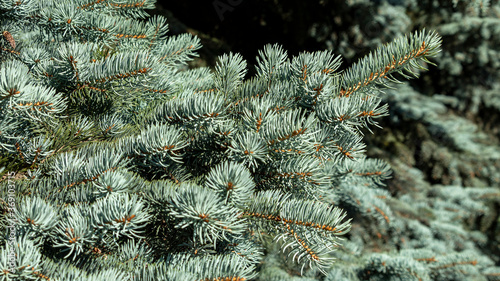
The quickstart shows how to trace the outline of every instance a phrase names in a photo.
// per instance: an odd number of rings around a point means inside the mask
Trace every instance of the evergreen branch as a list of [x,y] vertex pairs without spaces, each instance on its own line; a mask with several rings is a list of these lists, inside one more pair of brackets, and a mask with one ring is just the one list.
[[138,197],[134,195],[130,196],[127,194],[117,194],[97,200],[92,206],[90,214],[92,218],[92,226],[96,229],[101,229],[105,232],[112,232],[113,237],[119,238],[120,235],[124,235],[130,238],[134,237],[141,238],[139,234],[144,231],[143,228],[151,216],[148,212],[144,202]]
[[52,88],[48,88],[41,86],[31,86],[24,87],[23,92],[14,99],[10,100],[15,103],[10,107],[14,111],[19,111],[36,120],[40,120],[41,116],[54,117],[56,113],[61,113],[67,108],[66,101],[61,94],[55,94],[56,90]]
[[224,99],[213,94],[208,93],[204,95],[188,95],[184,98],[176,98],[167,102],[165,102],[163,106],[157,109],[156,120],[163,120],[176,123],[179,122],[186,122],[200,119],[202,120],[219,119],[223,117],[225,112],[224,103]]
[[[305,267],[313,268],[315,265],[323,274],[327,275],[325,269],[331,265],[332,258],[328,258],[328,254],[332,252],[332,245],[326,245],[325,241],[321,244],[311,245],[305,242],[311,241],[308,237],[301,236],[296,232],[287,224],[285,224],[288,230],[287,234],[278,236],[277,241],[283,240],[282,247],[283,252],[288,251],[288,256],[294,255],[291,259],[302,265],[300,272],[302,276]],[[287,241],[290,236],[292,241]]]
[[234,206],[243,206],[248,202],[255,186],[255,184],[252,179],[250,172],[243,166],[233,162],[224,162],[211,170],[206,179],[206,186],[207,186],[219,193],[220,198],[224,198],[224,203]]
[[184,188],[181,184],[177,185],[169,181],[161,180],[157,180],[159,181],[145,182],[144,187],[139,189],[140,193],[144,194],[144,198],[159,205],[169,204],[172,200],[177,194],[176,188]]
[[135,53],[121,53],[111,56],[104,61],[91,64],[88,69],[81,73],[81,80],[90,83],[103,83],[116,80],[124,79],[130,77],[136,77],[151,73],[155,71],[146,52],[137,52]]
[[159,57],[159,61],[168,65],[174,65],[186,63],[188,61],[192,60],[192,56],[198,56],[195,51],[201,48],[200,39],[190,34],[181,34],[181,35],[169,37],[164,43],[160,44],[152,50],[153,54],[157,55]]
[[61,220],[56,230],[57,235],[54,241],[54,247],[60,247],[62,252],[67,252],[66,258],[72,256],[73,261],[77,256],[77,255],[84,252],[84,248],[85,246],[96,242],[96,237],[93,235],[89,221],[83,217],[81,212],[78,207],[69,207],[65,214],[66,216],[65,220]]
[[281,46],[277,44],[273,45],[269,44],[265,45],[263,50],[259,50],[258,53],[256,71],[258,76],[268,81],[268,87],[273,82],[274,78],[280,73],[280,69],[284,67],[287,60],[287,53]]
[[244,229],[244,221],[239,219],[239,211],[232,207],[222,204],[222,198],[212,190],[199,187],[195,185],[191,185],[179,190],[179,194],[172,199],[172,208],[169,214],[181,220],[175,228],[184,228],[191,225],[194,226],[193,239],[201,243],[210,242],[215,244],[218,239],[222,239],[226,240],[230,237],[227,235],[238,235],[242,233]]
[[148,22],[151,27],[154,28],[154,34],[151,39],[149,44],[148,49],[151,49],[153,45],[155,45],[159,42],[163,41],[166,37],[166,33],[168,32],[168,25],[166,22],[166,18],[158,16],[154,16],[150,18],[149,17],[149,22]]
[[267,147],[264,141],[256,134],[248,132],[242,135],[238,135],[231,141],[231,145],[229,146],[230,152],[230,159],[237,162],[242,163],[250,168],[254,171],[259,165],[264,164],[268,160],[267,153]]
[[350,189],[349,191],[339,191],[337,195],[342,203],[347,205],[354,209],[362,215],[373,217],[381,224],[391,225],[394,221],[394,217],[393,213],[387,204],[382,200],[385,198],[389,198],[390,194],[386,190],[376,189],[367,189],[359,185],[353,185],[349,183]]
[[[181,151],[189,144],[183,139],[181,131],[172,127],[164,125],[151,125],[146,130],[142,130],[140,135],[136,136],[133,144],[132,145],[132,151],[139,156],[165,156],[169,159],[176,162],[180,162],[182,158]],[[159,158],[160,163],[162,162]]]
[[37,161],[42,161],[48,157],[53,154],[54,151],[48,148],[52,146],[53,142],[51,139],[46,138],[43,136],[38,136],[38,137],[27,140],[29,141],[21,140],[15,143],[16,149],[23,160],[28,163],[33,167]]
[[[380,223],[375,233],[380,237],[389,230],[410,229],[415,237],[428,237],[433,230],[454,245],[470,236],[461,228],[451,225],[467,210],[484,215],[484,206],[474,200],[489,200],[497,191],[474,192],[454,190],[454,202],[435,200],[434,207],[447,222],[424,225],[395,217],[389,205],[395,201],[387,190],[379,188],[391,174],[387,163],[364,158],[361,127],[377,126],[376,119],[387,114],[387,109],[374,94],[376,84],[386,85],[384,78],[395,80],[392,76],[396,72],[406,77],[439,51],[440,36],[423,31],[384,46],[343,73],[338,72],[341,60],[330,51],[306,52],[290,58],[280,45],[266,45],[257,58],[257,76],[244,81],[248,66],[241,55],[232,53],[220,57],[215,69],[205,68],[186,70],[186,63],[194,58],[201,46],[199,38],[187,34],[167,37],[168,26],[164,17],[152,17],[147,21],[137,20],[147,16],[144,9],[153,7],[153,0],[110,0],[44,1],[35,0],[16,3],[0,2],[0,13],[7,30],[1,35],[0,100],[0,146],[5,156],[0,161],[14,161],[9,167],[30,167],[27,173],[28,180],[15,180],[16,199],[21,203],[16,214],[21,235],[16,240],[17,279],[88,280],[246,280],[255,278],[258,264],[263,261],[261,243],[266,233],[282,242],[281,247],[300,267],[312,266],[324,273],[336,258],[349,262],[356,259],[359,267],[345,267],[341,274],[356,271],[367,278],[385,276],[384,265],[405,278],[426,278],[426,273],[452,275],[448,271],[490,266],[488,261],[466,257],[447,259],[437,255],[403,253],[402,259],[372,258],[375,269],[358,259],[361,253],[354,242],[345,241],[346,252],[336,251],[342,236],[350,230],[351,222],[337,204]],[[0,182],[0,192],[5,199],[9,181]],[[10,278],[6,265],[2,263],[0,276]],[[0,248],[2,262],[7,260],[7,249]],[[6,200],[2,200],[2,210],[10,208]],[[424,271],[417,268],[428,263]]]
[[2,64],[2,66],[0,69],[0,77],[2,78],[0,81],[0,102],[4,103],[3,101],[10,98],[21,94],[21,91],[25,91],[26,87],[28,87],[30,83],[30,76],[26,74],[29,70],[25,65],[20,62],[16,60],[11,60]]
[[[313,264],[322,268],[329,264],[325,255],[332,250],[330,246],[324,246],[329,243],[333,243],[331,246],[336,244],[333,239],[338,235],[342,235],[349,231],[350,227],[350,221],[341,222],[346,216],[339,208],[332,208],[328,205],[300,199],[289,199],[285,194],[275,191],[267,191],[263,192],[259,192],[255,197],[254,203],[248,207],[244,213],[245,217],[263,220],[268,224],[276,226],[281,225],[281,230],[271,232],[277,232],[276,240],[282,240],[286,243],[288,237],[292,237],[292,242],[282,245],[284,251],[291,246],[291,253],[299,262],[304,256],[303,268],[309,260],[309,267]],[[265,227],[267,229],[271,231],[272,227]],[[307,240],[311,245],[306,244]],[[329,236],[324,236],[324,234],[329,234]]]
[[[115,8],[132,8],[149,9],[153,9],[154,7],[154,1],[146,0],[139,1],[135,0],[129,1],[127,3],[123,3],[122,1],[115,3],[115,1],[105,0],[99,0],[90,2],[85,1],[81,1],[82,3],[76,8],[81,9],[91,9],[98,5],[108,5]],[[86,2],[88,2],[86,4],[82,4]]]
[[[58,191],[78,185],[80,185],[97,180],[101,176],[106,173],[121,167],[122,168],[126,165],[128,161],[124,160],[123,154],[109,148],[101,149],[94,148],[94,152],[90,149],[85,151],[84,148],[76,153],[71,152],[57,155],[56,159],[52,159],[50,163],[46,164],[53,171],[54,178],[58,187],[59,187]],[[102,156],[106,156],[106,158],[101,158]],[[86,165],[89,165],[85,168],[82,168]]]
[[373,183],[380,186],[384,185],[384,181],[390,178],[392,172],[389,165],[385,162],[379,159],[372,159],[360,158],[357,163],[346,163],[345,170],[338,172],[346,174],[350,179],[353,183],[363,184],[368,182]]
[[174,266],[182,271],[188,272],[192,272],[197,276],[197,280],[248,280],[253,278],[256,276],[253,272],[254,266],[246,264],[246,262],[241,257],[234,255],[221,255],[212,257],[208,256],[191,258],[185,258],[181,260],[172,261],[171,264],[180,264],[180,266]]
[[[340,221],[344,219],[346,215],[341,213],[341,209],[319,204],[319,205],[309,201],[293,199],[281,201],[282,209],[281,211],[275,210],[273,215],[271,205],[264,206],[259,208],[253,205],[243,214],[248,217],[252,217],[266,220],[270,222],[281,222],[290,230],[291,225],[293,225],[330,233],[330,232],[334,235],[342,235],[348,232],[350,228],[350,222],[348,221],[339,225]],[[307,212],[317,208],[321,208],[321,210],[314,213],[307,213]],[[257,209],[264,210],[262,211],[254,211]],[[267,202],[269,204],[274,201],[275,200]],[[265,196],[269,194],[264,194],[261,196]],[[267,207],[267,210],[262,209]],[[252,207],[256,209],[252,210]]]
[[373,278],[379,274],[381,275],[377,277],[384,278],[388,272],[397,271],[401,277],[407,280],[430,280],[429,276],[418,262],[400,257],[391,257],[385,254],[375,254],[370,257],[367,263],[367,266],[362,273],[362,276],[366,278]]
[[358,95],[351,97],[340,97],[332,99],[319,105],[316,110],[320,120],[328,124],[337,125],[343,124],[341,125],[352,127],[358,127],[363,126],[371,131],[368,125],[373,125],[380,127],[373,119],[378,118],[388,115],[388,105],[379,106],[381,99],[376,97],[370,96],[362,97]]
[[343,132],[343,134],[339,136],[335,136],[332,141],[337,149],[338,150],[333,153],[334,159],[332,160],[336,161],[340,159],[348,159],[353,160],[357,158],[361,157],[361,155],[365,150],[365,145],[362,141],[362,136],[357,135],[349,130],[348,129]]
[[217,90],[226,96],[235,90],[241,84],[246,73],[246,62],[240,54],[234,54],[230,53],[229,55],[224,55],[220,57],[215,69],[215,75],[214,80]]
[[[299,109],[295,110],[289,110],[281,114],[273,115],[266,124],[262,126],[261,134],[267,139],[268,146],[300,135],[307,135],[315,133],[312,130],[317,122],[314,113],[305,118],[306,112]],[[279,124],[287,124],[287,126],[282,126]]]
[[415,33],[407,37],[395,39],[394,41],[381,47],[360,60],[343,73],[342,78],[342,87],[340,91],[341,96],[348,96],[365,87],[372,87],[372,83],[386,85],[382,79],[387,79],[398,82],[390,75],[393,73],[399,73],[406,77],[403,71],[407,71],[413,76],[417,76],[414,69],[424,69],[419,62],[429,62],[427,58],[436,56],[440,51],[441,37],[436,33],[423,31]]
[[336,75],[334,74],[341,65],[341,60],[340,56],[334,57],[332,51],[318,51],[313,53],[307,52],[301,52],[298,56],[293,58],[291,64],[291,68],[293,75],[303,81],[301,83],[307,84],[310,75],[321,73],[329,75],[332,77]]

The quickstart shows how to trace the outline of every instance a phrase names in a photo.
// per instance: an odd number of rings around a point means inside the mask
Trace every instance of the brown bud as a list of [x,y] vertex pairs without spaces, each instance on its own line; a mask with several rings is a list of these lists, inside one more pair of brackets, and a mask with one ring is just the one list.
[[11,45],[12,49],[15,49],[16,45],[15,41],[12,35],[7,31],[3,31],[2,33],[3,35],[9,43]]

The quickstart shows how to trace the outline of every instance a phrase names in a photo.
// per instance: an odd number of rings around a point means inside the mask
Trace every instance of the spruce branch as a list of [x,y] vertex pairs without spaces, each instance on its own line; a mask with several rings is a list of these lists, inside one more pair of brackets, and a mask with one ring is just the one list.
[[428,59],[435,56],[440,52],[441,38],[435,31],[429,32],[423,30],[404,37],[396,39],[392,42],[383,46],[361,59],[349,68],[342,74],[340,96],[348,96],[360,90],[369,89],[375,85],[380,84],[384,86],[388,85],[385,79],[392,82],[400,82],[391,75],[396,72],[406,78],[417,77],[417,69],[426,69],[422,64],[424,62],[432,64]]
[[[377,221],[383,234],[401,226],[390,207],[390,192],[379,188],[391,174],[387,163],[365,158],[361,129],[377,126],[377,118],[387,115],[387,108],[375,94],[375,84],[386,85],[383,78],[412,71],[439,51],[439,35],[423,31],[384,46],[344,72],[338,72],[341,61],[332,51],[304,52],[291,58],[280,45],[266,45],[257,58],[257,75],[246,80],[247,64],[241,55],[231,53],[220,57],[215,68],[186,69],[186,64],[196,56],[201,44],[197,37],[187,34],[167,36],[168,27],[165,18],[158,16],[147,19],[144,9],[153,7],[154,1],[100,1],[84,0],[59,2],[34,0],[16,3],[0,1],[0,13],[8,31],[0,36],[0,150],[18,165],[28,167],[29,180],[15,180],[16,198],[23,205],[16,214],[23,236],[16,239],[19,278],[66,280],[247,280],[256,277],[258,264],[263,261],[261,242],[274,240],[301,268],[301,274],[308,266],[325,273],[336,259],[344,261],[351,258],[339,250],[343,236],[351,230],[351,221],[340,207]],[[420,274],[411,263],[390,260],[393,268]],[[459,233],[458,229],[444,224],[431,227]],[[3,262],[7,250],[3,246],[1,276],[9,271]],[[435,268],[435,272],[447,271],[445,263]],[[468,260],[460,256],[450,268]],[[4,196],[7,183],[2,180],[0,192]],[[354,242],[345,241],[346,248],[354,249]],[[493,196],[492,191],[473,196]]]

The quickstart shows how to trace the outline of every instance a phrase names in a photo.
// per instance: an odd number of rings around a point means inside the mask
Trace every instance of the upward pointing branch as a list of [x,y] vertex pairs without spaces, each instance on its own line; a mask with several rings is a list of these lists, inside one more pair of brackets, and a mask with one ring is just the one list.
[[[408,78],[412,76],[417,77],[418,75],[414,69],[425,69],[420,62],[426,62],[430,63],[426,58],[435,56],[440,52],[441,38],[437,33],[433,32],[428,33],[424,30],[415,33],[408,37],[399,38],[390,43],[383,46],[363,58],[349,68],[342,76],[342,87],[340,93],[341,96],[348,96],[365,87],[376,86],[373,84],[381,84],[386,86],[387,82],[381,79],[389,79],[394,82],[399,82],[390,75],[396,72]],[[404,73],[404,71],[409,72],[410,76]]]

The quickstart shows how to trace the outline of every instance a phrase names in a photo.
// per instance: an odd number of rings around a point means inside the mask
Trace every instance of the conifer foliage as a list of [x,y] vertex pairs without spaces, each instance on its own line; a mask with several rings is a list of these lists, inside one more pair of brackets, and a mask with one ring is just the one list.
[[[387,229],[392,221],[391,209],[379,198],[390,194],[379,188],[390,175],[389,166],[381,160],[365,158],[362,131],[378,124],[375,120],[387,114],[388,106],[380,104],[380,87],[398,80],[394,77],[413,77],[439,52],[440,38],[435,32],[420,31],[383,46],[343,72],[339,71],[342,60],[331,51],[305,52],[291,59],[280,45],[267,45],[259,53],[255,77],[245,79],[247,64],[240,55],[231,53],[220,57],[215,69],[204,68],[188,69],[187,64],[201,47],[199,39],[191,35],[167,36],[168,27],[164,17],[148,17],[144,10],[154,8],[154,1],[50,1],[24,1],[0,0],[0,64],[0,148],[4,172],[13,170],[26,176],[15,181],[16,197],[16,266],[14,270],[7,265],[9,205],[2,204],[2,239],[0,276],[6,280],[247,280],[255,277],[264,252],[261,244],[268,236],[302,269],[312,267],[324,272],[334,261],[330,253],[338,248],[344,234],[349,232],[351,224],[346,211],[378,220],[382,229]],[[8,182],[0,182],[4,199]]]

